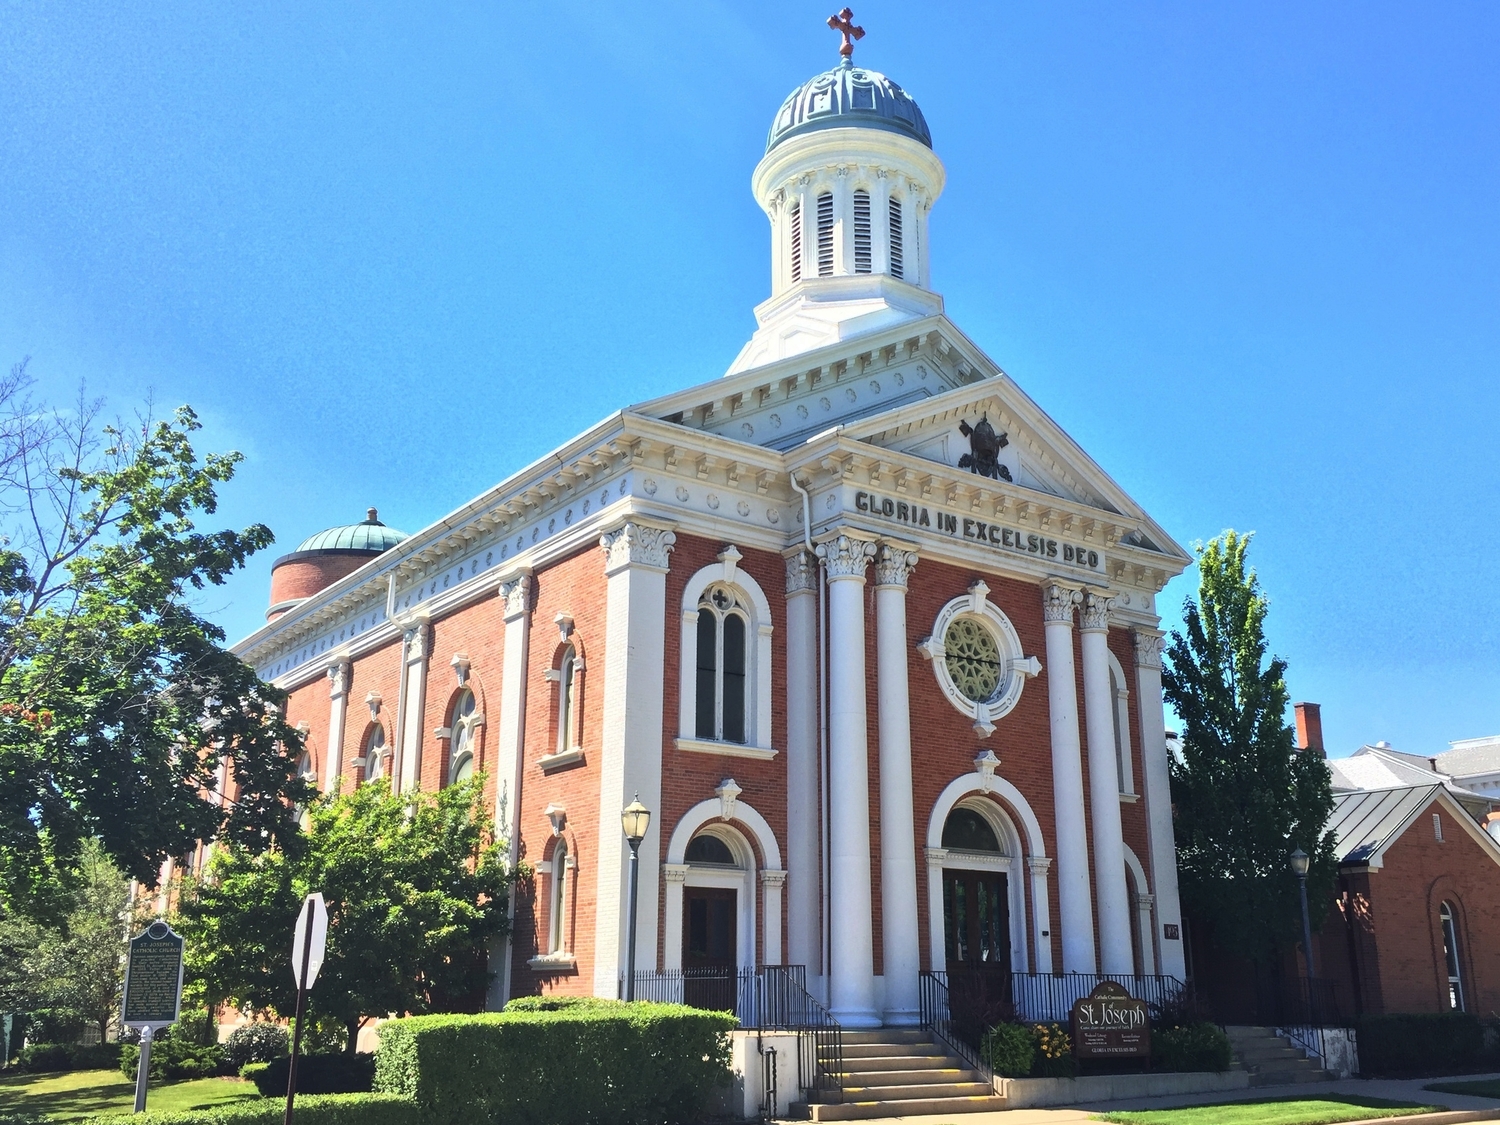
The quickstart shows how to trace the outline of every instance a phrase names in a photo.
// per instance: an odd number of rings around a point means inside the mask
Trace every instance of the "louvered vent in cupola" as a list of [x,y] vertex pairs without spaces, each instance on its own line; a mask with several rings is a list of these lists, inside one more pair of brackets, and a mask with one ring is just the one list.
[[855,274],[867,274],[871,272],[871,232],[870,197],[868,191],[856,190],[854,194],[854,228]]
[[800,282],[802,275],[803,233],[802,226],[802,217],[800,203],[793,203],[790,211],[791,229],[791,277],[793,282]]
[[889,210],[890,273],[893,277],[904,278],[902,204],[900,198],[892,196],[889,201]]
[[833,197],[830,192],[817,197],[817,230],[818,276],[822,277],[833,276],[833,232],[834,222]]

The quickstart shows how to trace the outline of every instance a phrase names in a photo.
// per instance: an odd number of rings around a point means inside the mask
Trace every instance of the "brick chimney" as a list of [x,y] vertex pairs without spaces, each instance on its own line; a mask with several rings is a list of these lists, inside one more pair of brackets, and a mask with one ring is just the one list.
[[1317,753],[1319,756],[1326,757],[1321,724],[1320,704],[1308,702],[1299,702],[1294,705],[1296,720],[1296,728],[1298,749]]

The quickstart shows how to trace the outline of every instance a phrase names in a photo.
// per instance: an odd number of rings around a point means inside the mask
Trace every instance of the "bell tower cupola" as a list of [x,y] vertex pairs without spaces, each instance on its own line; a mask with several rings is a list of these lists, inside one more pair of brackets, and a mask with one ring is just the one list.
[[885,75],[853,65],[853,42],[865,35],[847,7],[827,22],[844,36],[838,65],[802,84],[785,99],[772,124],[764,153],[752,176],[752,192],[771,224],[771,297],[756,308],[757,331],[729,369],[734,374],[835,342],[942,311],[942,298],[931,290],[927,214],[944,187],[945,170],[932,148],[928,124],[913,97]]

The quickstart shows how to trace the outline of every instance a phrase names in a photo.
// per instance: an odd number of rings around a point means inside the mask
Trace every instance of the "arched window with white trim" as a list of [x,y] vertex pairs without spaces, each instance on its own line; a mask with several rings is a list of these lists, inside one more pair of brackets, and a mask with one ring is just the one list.
[[450,716],[449,757],[446,784],[455,784],[470,778],[474,771],[474,749],[473,745],[476,703],[474,693],[466,688],[455,701]]
[[731,545],[721,552],[718,563],[704,568],[689,578],[683,596],[679,748],[752,757],[771,758],[771,625],[769,603],[753,578],[737,566],[741,553]]
[[557,741],[554,753],[564,753],[579,745],[578,722],[577,676],[579,663],[575,646],[569,645],[565,650],[559,664]]
[[1108,660],[1116,759],[1119,791],[1122,797],[1135,795],[1133,767],[1133,753],[1131,740],[1129,714],[1129,692],[1123,668],[1114,654],[1110,652]]
[[1439,917],[1443,943],[1444,961],[1447,977],[1447,990],[1450,1011],[1466,1011],[1455,911],[1449,902],[1443,901],[1440,906]]
[[365,781],[373,781],[383,776],[385,767],[386,745],[385,730],[379,722],[372,724],[366,736],[362,752],[364,764],[363,776]]
[[548,900],[548,939],[547,952],[553,954],[565,952],[567,943],[565,920],[567,901],[569,862],[569,852],[565,838],[559,838],[555,846],[551,862],[551,876]]

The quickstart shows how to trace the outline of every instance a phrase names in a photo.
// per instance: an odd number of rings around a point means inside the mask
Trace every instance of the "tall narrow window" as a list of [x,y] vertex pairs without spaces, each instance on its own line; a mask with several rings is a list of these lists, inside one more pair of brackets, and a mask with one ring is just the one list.
[[868,191],[858,189],[854,194],[854,225],[855,271],[858,275],[871,273],[871,228],[870,199]]
[[833,276],[833,235],[834,221],[833,198],[832,193],[824,193],[817,198],[817,230],[818,276],[822,277]]
[[793,282],[800,282],[802,275],[803,229],[800,201],[792,204],[790,212],[791,234],[791,277]]
[[1445,901],[1440,905],[1440,917],[1448,982],[1448,990],[1450,1010],[1461,1011],[1465,1009],[1454,913],[1450,904]]
[[473,716],[475,708],[475,698],[471,691],[465,690],[455,703],[450,719],[450,749],[448,783],[453,784],[466,780],[472,776],[474,768],[472,745]]
[[697,624],[697,659],[696,736],[701,739],[742,743],[747,741],[746,700],[748,653],[748,621],[733,592],[717,586],[708,592],[699,604]]
[[566,906],[568,855],[566,841],[560,838],[555,847],[552,860],[551,892],[549,898],[548,953],[564,952],[566,932],[564,921]]
[[578,746],[577,716],[578,706],[576,696],[577,658],[575,649],[569,645],[562,658],[559,669],[559,696],[557,753],[564,753]]
[[890,272],[893,277],[904,278],[903,220],[902,215],[902,203],[900,198],[894,196],[889,199],[888,215],[889,220]]

